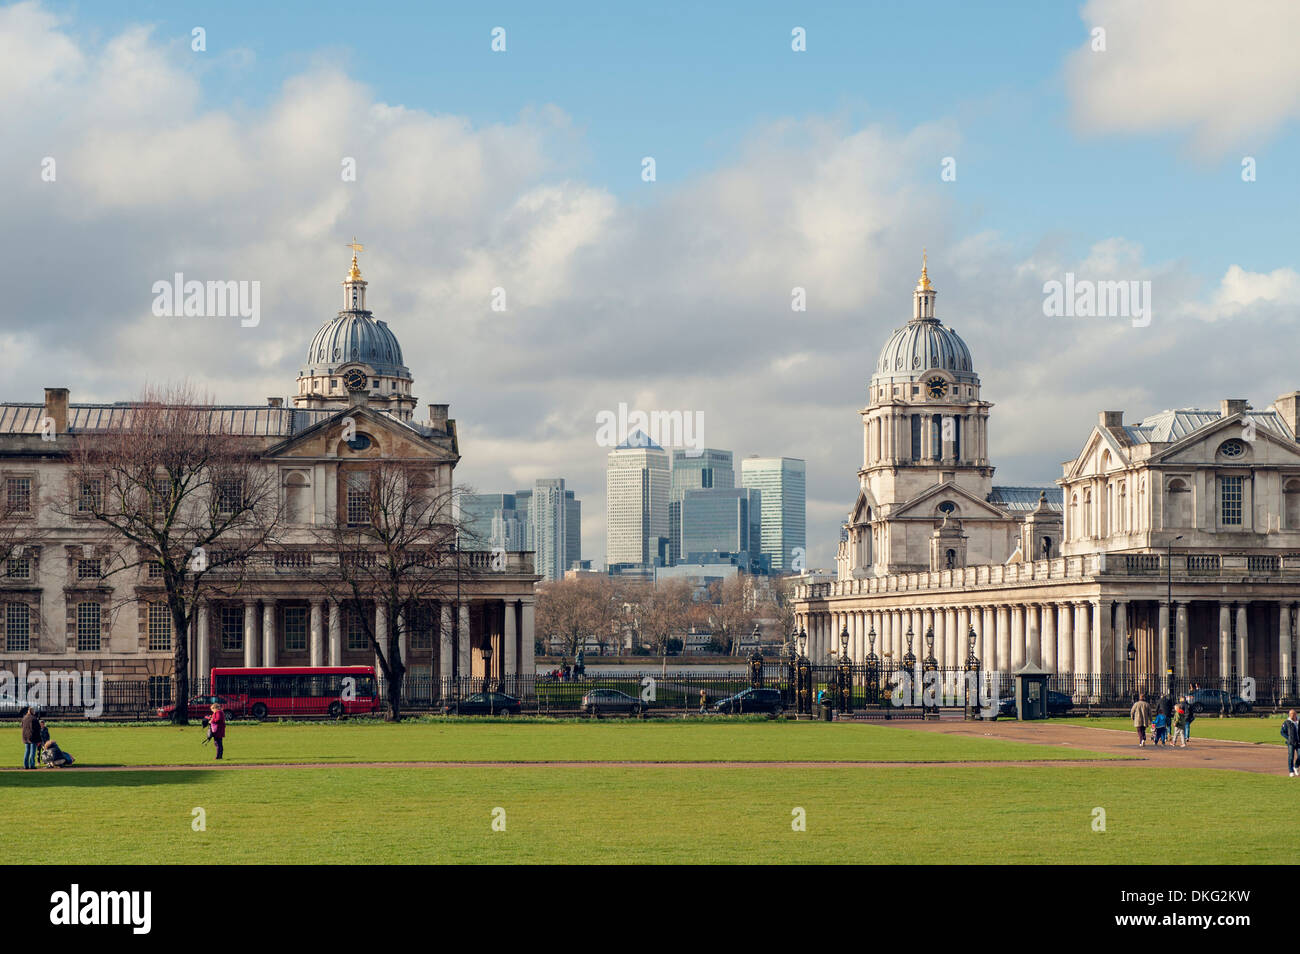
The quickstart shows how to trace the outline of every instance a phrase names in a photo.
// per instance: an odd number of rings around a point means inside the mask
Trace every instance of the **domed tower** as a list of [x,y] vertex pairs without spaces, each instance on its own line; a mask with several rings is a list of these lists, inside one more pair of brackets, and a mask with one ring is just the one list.
[[363,247],[354,242],[350,246],[353,250],[350,270],[343,282],[345,307],[316,333],[311,343],[305,365],[298,377],[298,391],[293,401],[296,407],[308,409],[343,409],[350,405],[349,391],[367,391],[369,405],[387,411],[399,420],[410,421],[417,402],[412,393],[413,378],[404,363],[400,344],[385,322],[377,320],[366,307],[366,282],[361,275],[356,254]]
[[955,331],[941,323],[935,314],[936,291],[928,276],[928,263],[923,255],[923,268],[914,292],[913,315],[906,325],[894,331],[881,351],[869,387],[869,405],[861,411],[864,426],[864,462],[859,474],[861,487],[870,501],[884,513],[935,485],[950,482],[983,501],[990,494],[993,470],[987,459],[987,422],[990,403],[980,400],[980,379],[974,370],[969,348]]

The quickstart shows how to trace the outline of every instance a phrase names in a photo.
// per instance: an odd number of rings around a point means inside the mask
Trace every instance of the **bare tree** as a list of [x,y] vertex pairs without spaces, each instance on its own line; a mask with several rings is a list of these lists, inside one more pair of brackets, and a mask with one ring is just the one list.
[[699,612],[694,600],[695,587],[688,581],[681,579],[669,579],[657,584],[647,592],[641,604],[640,620],[644,633],[649,636],[652,647],[666,660],[669,641],[677,635],[685,633]]
[[69,482],[56,509],[73,521],[92,521],[105,530],[97,568],[104,579],[120,578],[125,585],[114,587],[113,599],[121,603],[155,602],[160,591],[167,604],[172,628],[174,723],[188,722],[189,676],[188,636],[199,598],[240,589],[250,555],[266,546],[279,526],[279,495],[274,470],[263,464],[259,440],[234,433],[228,420],[206,400],[201,402],[187,385],[146,390],[139,401],[115,409],[103,427],[71,434]]
[[537,625],[543,634],[560,639],[565,651],[574,656],[588,636],[593,636],[603,647],[609,640],[622,609],[618,586],[606,576],[584,574],[539,585],[537,592]]
[[724,652],[733,653],[738,638],[751,632],[758,615],[751,578],[742,573],[710,585],[711,604],[709,615],[709,623],[712,633]]
[[[435,469],[428,464],[378,460],[354,466],[339,476],[346,484],[343,499],[318,539],[335,557],[317,580],[325,587],[326,596],[364,630],[386,681],[389,707],[394,722],[401,719],[402,688],[407,667],[400,650],[404,634],[434,629],[435,604],[453,597],[456,589],[479,571],[470,566],[467,553],[457,545],[461,530],[453,502],[468,489],[439,486]],[[387,623],[382,639],[377,627],[380,612]],[[494,553],[484,558],[497,561],[501,555]]]

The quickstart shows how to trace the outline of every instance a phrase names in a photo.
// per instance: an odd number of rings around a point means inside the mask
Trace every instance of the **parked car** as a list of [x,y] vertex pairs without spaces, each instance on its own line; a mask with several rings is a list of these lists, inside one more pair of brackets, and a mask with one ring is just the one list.
[[618,712],[634,715],[638,715],[648,707],[641,699],[613,689],[594,689],[582,697],[581,706],[585,713],[593,715]]
[[517,715],[522,713],[522,705],[520,699],[501,692],[486,692],[473,694],[449,706],[448,711],[453,714],[462,715]]
[[784,702],[779,690],[766,688],[758,689],[751,688],[721,700],[712,706],[712,712],[727,714],[756,713],[766,713],[780,716],[784,710]]
[[[210,714],[211,704],[220,703],[228,718],[241,717],[245,714],[232,701],[225,697],[216,695],[192,697],[187,705],[187,715],[189,719],[198,720]],[[161,719],[170,719],[177,707],[172,703],[156,709],[156,716]]]
[[[1062,716],[1068,714],[1073,707],[1073,701],[1067,694],[1052,690],[1048,690],[1048,716]],[[998,716],[1003,717],[1016,717],[1016,706],[1014,694],[1002,698],[999,703]]]
[[1197,714],[1204,712],[1220,712],[1226,709],[1233,713],[1239,713],[1252,711],[1253,705],[1237,695],[1230,696],[1225,690],[1217,689],[1200,689],[1191,691],[1193,712]]

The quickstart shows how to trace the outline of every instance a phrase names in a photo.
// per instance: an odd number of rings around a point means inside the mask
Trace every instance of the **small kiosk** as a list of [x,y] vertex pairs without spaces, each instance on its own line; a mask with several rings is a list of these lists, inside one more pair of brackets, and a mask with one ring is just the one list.
[[1048,718],[1048,679],[1051,673],[1030,661],[1012,674],[1015,681],[1015,701],[1017,718],[1022,721],[1042,719]]

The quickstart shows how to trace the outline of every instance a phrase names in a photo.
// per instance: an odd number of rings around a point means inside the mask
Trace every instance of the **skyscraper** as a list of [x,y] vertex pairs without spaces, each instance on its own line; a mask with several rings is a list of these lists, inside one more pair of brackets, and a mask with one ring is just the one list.
[[536,480],[529,508],[532,528],[535,572],[547,580],[560,580],[569,564],[568,555],[570,544],[568,522],[572,509],[578,505],[572,491],[566,491],[564,478]]
[[606,488],[607,528],[606,563],[610,566],[621,564],[654,565],[668,555],[670,468],[668,453],[638,430],[624,442],[609,453],[607,460]]
[[560,579],[571,564],[581,561],[581,504],[572,490],[566,490],[564,478],[537,479],[533,488],[506,494],[481,494],[465,495],[460,502],[464,530],[460,538],[463,549],[486,550],[502,548],[508,551],[531,551],[535,553],[535,571],[548,580]]
[[529,549],[530,532],[527,519],[527,509],[519,510],[517,494],[499,493],[495,494],[467,494],[460,499],[462,530],[458,544],[464,550],[489,550],[500,548],[509,551],[521,551]]
[[709,489],[732,489],[736,486],[732,451],[705,448],[697,453],[681,449],[673,450],[669,523],[670,561],[675,564],[682,556],[681,502],[685,493],[690,490]]
[[802,459],[778,457],[752,457],[741,460],[741,486],[761,490],[761,552],[770,559],[772,573],[786,573],[803,569],[792,565],[795,559],[806,555],[806,465]]
[[710,557],[728,555],[740,558],[737,564],[747,571],[751,571],[761,554],[761,491],[750,488],[684,490],[681,502],[681,562],[706,562]]

